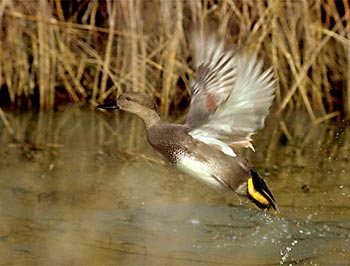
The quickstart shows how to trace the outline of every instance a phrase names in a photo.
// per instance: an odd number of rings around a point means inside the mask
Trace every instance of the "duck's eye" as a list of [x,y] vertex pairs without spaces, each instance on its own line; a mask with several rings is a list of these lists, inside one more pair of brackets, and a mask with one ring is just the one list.
[[131,101],[131,97],[126,97],[127,102],[128,101]]

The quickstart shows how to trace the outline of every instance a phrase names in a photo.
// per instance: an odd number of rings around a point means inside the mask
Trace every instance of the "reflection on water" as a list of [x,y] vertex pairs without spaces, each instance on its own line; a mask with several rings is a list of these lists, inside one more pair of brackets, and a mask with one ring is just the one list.
[[0,130],[0,205],[0,260],[2,264],[206,264],[292,264],[296,263],[315,264],[345,264],[350,262],[350,200],[349,160],[350,132],[348,128],[341,129],[328,125],[309,127],[304,115],[296,115],[285,123],[286,128],[274,119],[270,119],[266,128],[256,136],[254,141],[257,152],[245,151],[258,170],[263,174],[280,207],[279,214],[260,212],[249,202],[213,190],[167,165],[147,144],[142,123],[132,115],[127,114],[94,112],[71,107],[55,113],[25,114],[7,114],[16,133],[15,140],[4,130]]

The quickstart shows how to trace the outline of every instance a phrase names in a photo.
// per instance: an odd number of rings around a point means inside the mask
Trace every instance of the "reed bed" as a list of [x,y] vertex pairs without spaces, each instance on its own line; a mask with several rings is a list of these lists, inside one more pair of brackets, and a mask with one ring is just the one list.
[[130,89],[146,93],[155,97],[162,115],[166,116],[186,107],[189,101],[190,79],[194,77],[194,70],[191,58],[191,35],[195,31],[206,32],[215,31],[237,48],[259,53],[267,67],[272,65],[278,84],[276,99],[277,114],[285,113],[296,108],[304,108],[315,125],[334,117],[344,117],[350,115],[350,23],[350,6],[348,1],[294,0],[276,1],[272,0],[216,1],[212,0],[196,1],[155,1],[131,0],[109,1],[71,1],[51,0],[25,1],[3,0],[0,4],[0,107],[51,109],[58,105],[70,102],[84,102],[93,106],[118,96],[122,91]]

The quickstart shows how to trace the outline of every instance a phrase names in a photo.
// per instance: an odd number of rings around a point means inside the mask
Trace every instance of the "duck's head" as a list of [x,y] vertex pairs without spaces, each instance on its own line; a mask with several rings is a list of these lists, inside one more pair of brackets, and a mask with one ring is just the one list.
[[137,115],[144,120],[147,128],[149,128],[160,122],[159,116],[156,111],[157,107],[154,101],[148,96],[140,93],[129,91],[122,94],[117,100],[110,103],[98,105],[97,108],[108,109],[118,109],[126,111],[133,113]]

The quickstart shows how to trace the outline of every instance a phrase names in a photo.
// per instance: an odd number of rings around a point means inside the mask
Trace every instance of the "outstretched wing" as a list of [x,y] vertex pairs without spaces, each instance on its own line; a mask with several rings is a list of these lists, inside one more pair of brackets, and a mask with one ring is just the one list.
[[[207,63],[203,63],[206,68],[205,75],[199,77],[196,81],[199,85],[193,87],[194,96],[192,96],[190,111],[186,124],[194,128],[190,133],[193,137],[209,143],[213,140],[218,140],[230,146],[236,146],[238,145],[252,148],[250,136],[258,129],[262,128],[270,107],[274,98],[275,88],[275,82],[271,69],[265,71],[261,70],[263,65],[261,61],[257,61],[256,56],[233,55],[233,52],[224,52],[222,48],[223,44],[215,44],[220,48],[217,50],[213,49],[205,56],[212,59]],[[212,97],[214,100],[213,109],[207,108],[207,106],[211,106]],[[199,120],[195,122],[198,115]],[[201,101],[196,103],[197,99]]]
[[185,124],[191,128],[195,128],[207,122],[210,114],[214,113],[221,104],[226,101],[231,92],[235,82],[235,72],[236,65],[234,56],[232,51],[225,52],[223,42],[218,42],[214,35],[204,40],[197,35],[194,39],[195,60],[197,69],[197,78],[192,82],[191,91],[191,100],[189,112]]

